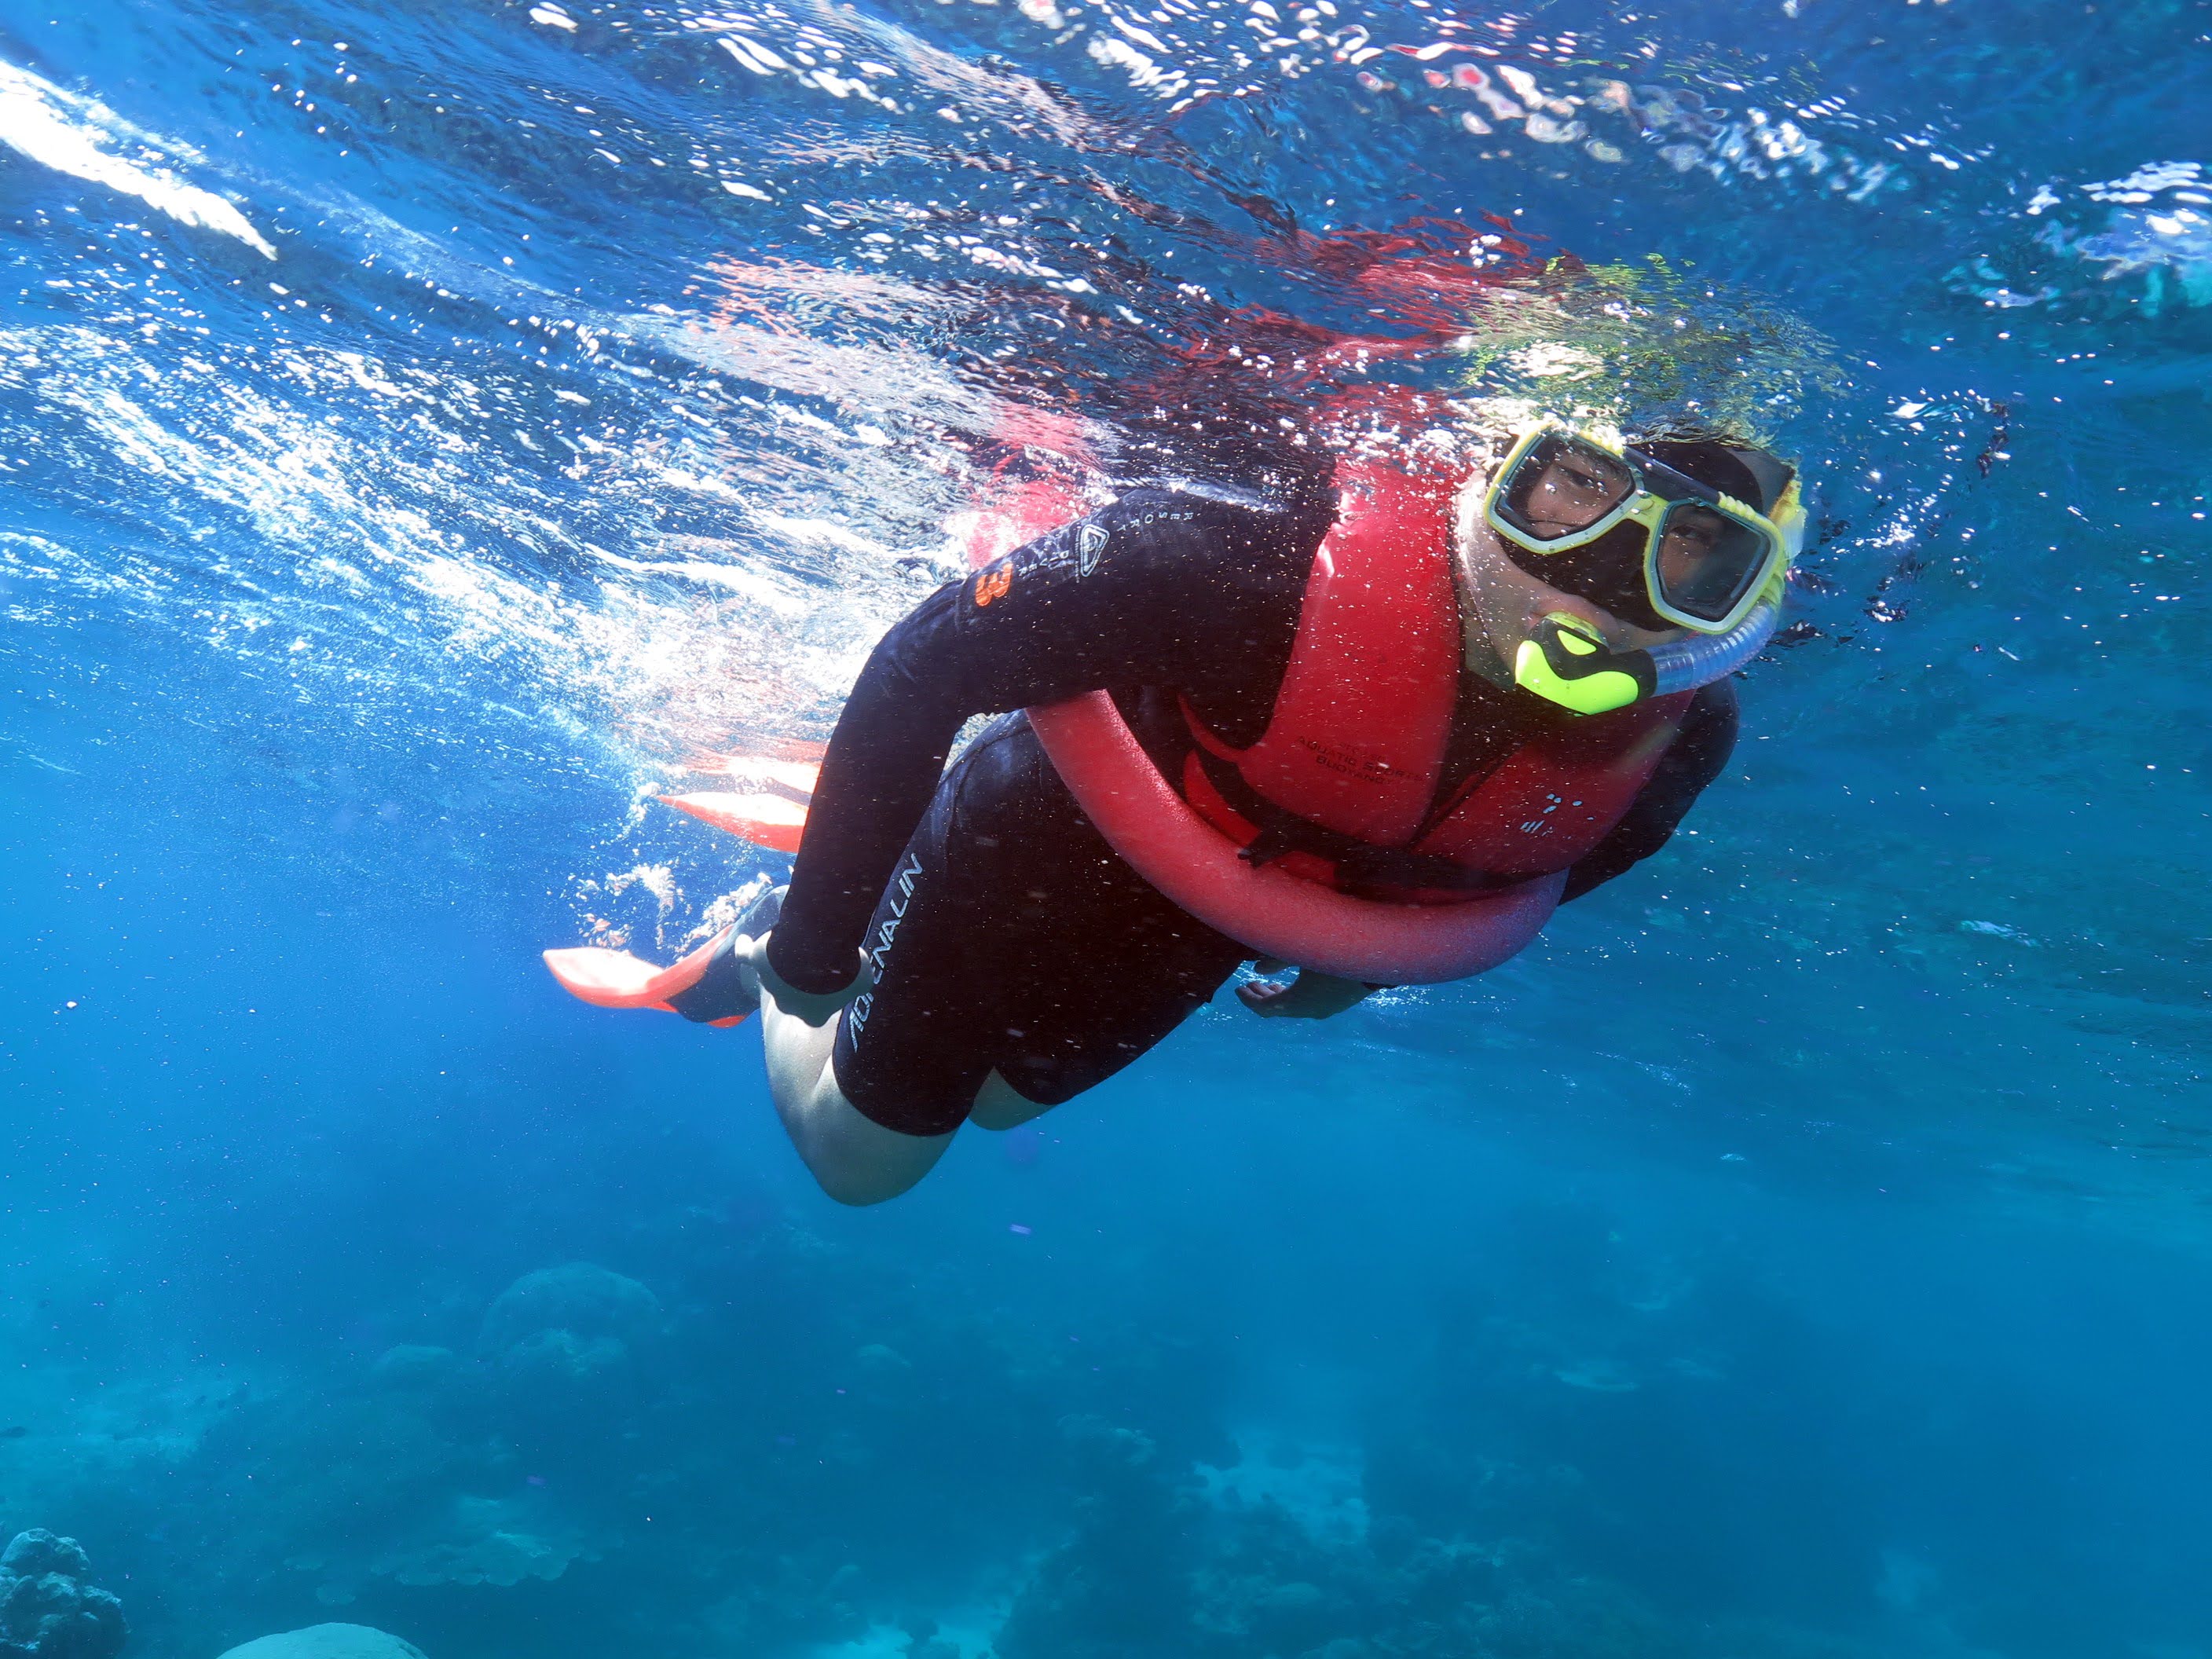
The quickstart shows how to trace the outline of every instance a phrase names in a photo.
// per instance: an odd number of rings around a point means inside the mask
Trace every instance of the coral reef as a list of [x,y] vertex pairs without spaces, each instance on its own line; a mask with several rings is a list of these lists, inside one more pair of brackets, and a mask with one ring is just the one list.
[[[1611,1216],[1571,1205],[1512,1218],[1521,1260],[1473,1253],[1461,1285],[1437,1288],[1422,1316],[1431,1340],[1358,1413],[1334,1413],[1327,1436],[1224,1397],[1241,1364],[1220,1310],[1195,1294],[1065,1312],[1048,1297],[1026,1308],[963,1263],[907,1263],[776,1221],[669,1208],[608,1243],[629,1273],[575,1261],[508,1279],[506,1264],[441,1285],[321,1353],[178,1378],[169,1394],[106,1392],[96,1480],[42,1508],[85,1536],[129,1538],[147,1659],[195,1659],[270,1629],[225,1659],[414,1659],[416,1649],[369,1628],[407,1630],[432,1652],[489,1659],[574,1659],[608,1652],[775,1655],[819,1650],[940,1659],[1602,1659],[1714,1652],[1729,1659],[1851,1659],[1782,1624],[1733,1626],[1672,1601],[1666,1574],[1696,1561],[1654,1517],[1686,1517],[1708,1559],[1721,1516],[1678,1468],[1638,1474],[1623,1453],[1698,1416],[1745,1361],[1722,1341],[1712,1309],[1725,1281],[1693,1255],[1610,1249]],[[20,1547],[18,1581],[67,1583],[82,1611],[82,1557],[58,1540]],[[0,1471],[64,1468],[64,1440],[0,1440]],[[10,1627],[0,1659],[112,1659],[113,1648],[28,1647]],[[1760,1443],[1700,1450],[1744,1480]],[[1550,1287],[1540,1316],[1511,1290],[1516,1274]],[[1749,1328],[1756,1304],[1730,1291],[1729,1324]],[[332,1607],[361,1624],[300,1626]],[[221,1550],[200,1547],[209,1519],[220,1517]]]
[[[1690,1651],[1681,1638],[1622,1586],[1561,1571],[1542,1553],[1521,1541],[1425,1537],[1401,1522],[1367,1528],[1362,1510],[1294,1509],[1273,1493],[1251,1500],[1238,1494],[1239,1483],[1172,1469],[1142,1435],[1079,1417],[1063,1422],[1065,1468],[1075,1488],[1072,1534],[1038,1563],[1015,1599],[994,1644],[998,1659],[1134,1659],[1166,1651],[1215,1659],[1274,1655],[1279,1659],[1583,1659],[1613,1653],[1662,1659]],[[1347,1531],[1346,1513],[1361,1518],[1356,1535]]]
[[526,1373],[585,1377],[625,1364],[635,1347],[661,1333],[664,1317],[659,1299],[642,1284],[592,1263],[573,1263],[527,1273],[504,1290],[486,1311],[479,1334],[479,1352]]
[[88,1559],[77,1541],[40,1528],[18,1534],[0,1554],[0,1659],[113,1659],[122,1650],[129,1634],[119,1601],[113,1595],[84,1583],[90,1572]]
[[1014,1603],[995,1643],[999,1659],[1102,1659],[1174,1650],[1186,1640],[1195,1609],[1182,1543],[1190,1528],[1190,1511],[1163,1471],[1158,1450],[1150,1437],[1086,1414],[1064,1419],[1061,1431],[1070,1474],[1078,1491],[1073,1536],[1041,1564]]
[[572,1528],[550,1525],[520,1502],[459,1496],[448,1506],[441,1520],[373,1564],[372,1571],[404,1585],[422,1587],[439,1584],[513,1586],[527,1579],[556,1580],[579,1558],[596,1557]]
[[426,1659],[421,1650],[401,1638],[369,1626],[341,1623],[330,1623],[258,1638],[228,1650],[220,1659]]

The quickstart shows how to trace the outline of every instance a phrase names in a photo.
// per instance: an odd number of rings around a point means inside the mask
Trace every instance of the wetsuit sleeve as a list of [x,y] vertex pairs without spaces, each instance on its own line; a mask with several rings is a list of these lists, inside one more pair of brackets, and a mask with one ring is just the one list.
[[1679,733],[1662,757],[1654,774],[1624,817],[1591,852],[1571,867],[1562,902],[1576,899],[1662,848],[1699,793],[1721,773],[1734,747],[1738,730],[1738,704],[1733,684],[1724,678],[1699,690]]
[[773,969],[798,989],[826,994],[849,982],[864,929],[898,856],[935,791],[950,747],[966,720],[1100,690],[1151,685],[1195,689],[1225,679],[1249,682],[1267,652],[1286,653],[1306,569],[1327,524],[1314,508],[1238,503],[1144,489],[934,592],[890,630],[872,652],[842,713],[825,756],[789,890],[769,947]]

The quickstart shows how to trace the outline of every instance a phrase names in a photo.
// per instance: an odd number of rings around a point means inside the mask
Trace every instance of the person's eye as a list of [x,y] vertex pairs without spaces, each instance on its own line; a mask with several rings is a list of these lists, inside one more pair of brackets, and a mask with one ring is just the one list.
[[1668,532],[1668,539],[1683,552],[1699,555],[1710,552],[1717,547],[1720,539],[1720,526],[1701,520],[1677,520]]

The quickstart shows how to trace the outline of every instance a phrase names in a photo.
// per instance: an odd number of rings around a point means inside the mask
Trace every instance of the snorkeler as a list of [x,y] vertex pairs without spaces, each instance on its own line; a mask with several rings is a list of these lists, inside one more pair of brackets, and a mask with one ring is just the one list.
[[[1328,1018],[1385,986],[1459,978],[1498,964],[1531,940],[1553,910],[1659,850],[1733,748],[1737,703],[1728,678],[1771,637],[1804,520],[1791,468],[1747,442],[1685,428],[1632,440],[1596,427],[1545,422],[1475,454],[1463,433],[1339,460],[1328,476],[1262,495],[1189,484],[1139,487],[933,592],[879,641],[846,704],[820,768],[789,884],[671,969],[603,949],[547,952],[556,975],[586,999],[727,1025],[760,1007],[775,1107],[811,1172],[834,1199],[860,1205],[895,1196],[927,1174],[963,1122],[1006,1129],[1097,1085],[1161,1042],[1249,960],[1292,978],[1239,986],[1244,1006],[1267,1018]],[[1000,714],[945,768],[963,723],[988,712]]]

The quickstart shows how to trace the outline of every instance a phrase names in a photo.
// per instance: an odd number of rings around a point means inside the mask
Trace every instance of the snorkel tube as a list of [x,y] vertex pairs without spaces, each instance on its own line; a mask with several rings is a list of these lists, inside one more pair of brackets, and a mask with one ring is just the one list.
[[1738,627],[1721,635],[1695,635],[1653,648],[1645,653],[1651,660],[1655,696],[1698,689],[1739,671],[1757,656],[1776,632],[1781,615],[1779,592],[1762,599]]
[[1447,905],[1403,904],[1357,897],[1240,856],[1238,847],[1206,821],[1172,788],[1130,731],[1108,693],[1101,691],[1025,711],[1059,776],[1107,842],[1159,891],[1193,916],[1255,953],[1341,978],[1376,984],[1437,983],[1480,974],[1508,960],[1535,938],[1557,905],[1566,879],[1564,871]]

